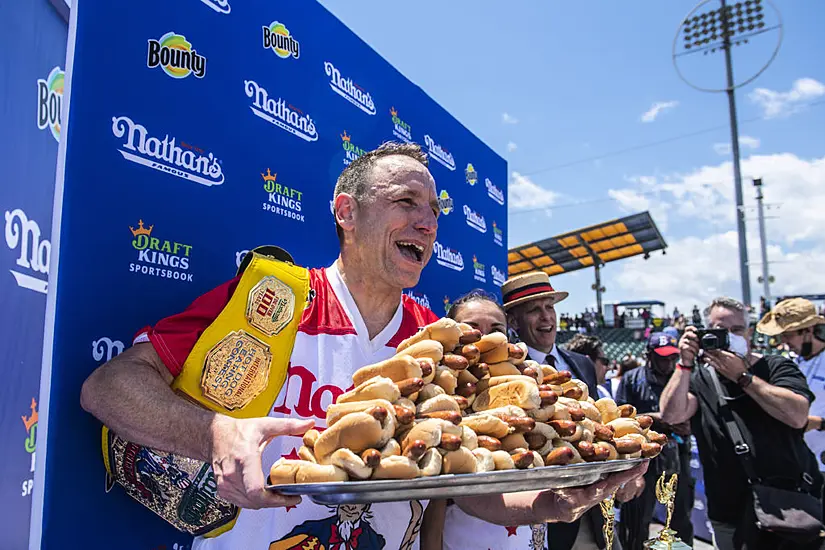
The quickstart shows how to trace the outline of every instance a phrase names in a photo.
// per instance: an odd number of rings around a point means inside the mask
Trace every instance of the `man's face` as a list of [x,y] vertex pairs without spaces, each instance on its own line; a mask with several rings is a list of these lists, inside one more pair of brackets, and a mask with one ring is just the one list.
[[529,301],[514,307],[511,311],[511,327],[517,331],[520,339],[529,346],[546,353],[550,352],[555,342],[556,332],[556,315],[553,298],[546,297]]
[[648,358],[651,364],[652,369],[658,374],[667,377],[671,375],[675,369],[675,366],[679,358],[679,354],[677,353],[667,356],[662,356],[651,350],[648,354]]
[[369,176],[371,180],[369,196],[357,205],[354,228],[354,244],[357,255],[362,265],[375,279],[393,288],[410,288],[418,283],[421,272],[431,257],[437,229],[439,211],[434,181],[427,168],[414,159],[403,155],[391,155],[377,160]]
[[605,381],[606,373],[608,369],[609,364],[609,360],[605,354],[603,349],[599,348],[596,356],[593,360],[598,384],[603,384]]
[[745,338],[748,344],[748,349],[750,352],[750,331],[747,325],[744,312],[738,312],[724,307],[716,306],[711,309],[708,320],[709,324],[709,328],[722,329],[726,329],[731,333]]
[[812,341],[812,336],[813,328],[808,328],[794,331],[789,331],[781,334],[781,341],[786,344],[787,344],[789,349],[798,355],[802,355],[802,348],[804,343]]

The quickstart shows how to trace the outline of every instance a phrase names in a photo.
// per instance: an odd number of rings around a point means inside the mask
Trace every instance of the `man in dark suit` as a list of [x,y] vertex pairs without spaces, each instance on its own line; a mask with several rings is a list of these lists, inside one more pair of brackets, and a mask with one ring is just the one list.
[[[508,325],[528,347],[528,358],[543,364],[548,364],[560,371],[570,371],[575,378],[585,382],[592,397],[598,398],[596,370],[592,362],[587,356],[565,350],[556,346],[557,317],[554,305],[568,297],[568,292],[555,290],[552,286],[548,275],[543,272],[533,272],[508,279],[502,287],[503,303],[508,316]],[[602,530],[603,520],[599,506],[592,508],[579,520],[573,523],[548,523],[548,550],[601,549],[606,546]]]

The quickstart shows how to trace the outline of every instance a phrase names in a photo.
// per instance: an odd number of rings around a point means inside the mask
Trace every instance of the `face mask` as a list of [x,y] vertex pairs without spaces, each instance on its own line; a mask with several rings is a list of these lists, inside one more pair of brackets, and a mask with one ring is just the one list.
[[744,357],[748,354],[748,347],[747,340],[742,336],[731,333],[729,333],[729,337],[730,345],[729,350],[737,355]]
[[811,356],[813,352],[813,342],[810,333],[806,333],[807,340],[803,342],[800,350],[800,354],[803,358],[807,358]]

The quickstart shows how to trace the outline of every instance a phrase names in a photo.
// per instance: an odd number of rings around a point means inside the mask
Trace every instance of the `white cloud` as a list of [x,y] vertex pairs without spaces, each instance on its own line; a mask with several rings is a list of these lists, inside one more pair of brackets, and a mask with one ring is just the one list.
[[528,177],[514,171],[512,172],[508,190],[509,207],[514,210],[529,208],[534,208],[549,207],[556,203],[560,196],[558,193],[544,188],[535,183]]
[[507,150],[508,152],[512,152],[516,150],[518,148],[517,144],[511,141],[507,143]]
[[506,112],[502,113],[502,123],[507,124],[516,124],[520,121],[519,120]]
[[[761,143],[760,139],[749,136],[740,136],[739,138],[740,152],[745,149],[756,149],[760,147]],[[716,143],[712,146],[715,152],[720,155],[729,155],[731,152],[731,148],[730,143],[726,142],[727,143]]]
[[776,91],[765,88],[757,88],[748,95],[751,101],[761,107],[765,118],[771,118],[790,115],[803,109],[808,102],[818,97],[825,95],[825,84],[811,78],[802,78],[795,81],[789,91],[785,92]]
[[654,192],[643,193],[629,188],[623,189],[610,189],[607,194],[615,200],[618,206],[623,212],[633,214],[649,210],[659,230],[664,231],[668,229],[668,212],[671,208],[671,204],[667,202],[660,200],[656,197]]
[[679,101],[671,100],[673,101],[658,102],[654,103],[649,110],[644,113],[641,117],[641,121],[647,123],[655,121],[656,119],[663,111],[674,108],[679,105]]

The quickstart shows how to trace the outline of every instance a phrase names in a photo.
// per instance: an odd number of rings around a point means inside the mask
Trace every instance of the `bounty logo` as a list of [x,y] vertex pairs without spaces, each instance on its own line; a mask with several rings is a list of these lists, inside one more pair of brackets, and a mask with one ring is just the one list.
[[428,150],[429,156],[453,172],[456,169],[455,162],[452,154],[434,141],[429,135],[425,135],[425,144]]
[[446,247],[437,241],[434,243],[433,250],[436,255],[436,260],[439,265],[457,271],[463,271],[464,267],[463,257],[459,251]]
[[486,277],[485,264],[478,262],[477,258],[474,254],[473,257],[474,279],[479,282],[486,283]]
[[504,206],[505,200],[503,191],[495,186],[489,178],[485,178],[485,183],[489,197],[493,199],[497,203]]
[[392,121],[394,125],[393,132],[394,136],[407,143],[412,143],[412,139],[411,126],[402,120],[398,115],[398,111],[393,107],[391,107],[390,112]]
[[442,190],[437,198],[439,209],[443,215],[447,215],[454,210],[454,201],[446,190]]
[[277,173],[272,174],[268,167],[266,173],[261,173],[262,178],[264,183],[263,188],[268,195],[268,200],[263,203],[263,210],[301,222],[304,222],[304,217],[301,213],[302,209],[302,191],[290,187],[281,183],[277,182]]
[[478,175],[471,163],[468,163],[465,169],[465,180],[469,185],[473,186],[477,183],[478,179]]
[[496,266],[492,265],[491,268],[492,279],[494,283],[499,287],[503,285],[507,278],[505,272],[497,269]]
[[430,309],[430,302],[428,297],[426,294],[416,291],[409,290],[403,293],[420,305],[426,308]]
[[5,212],[5,237],[6,245],[12,250],[19,249],[19,256],[16,262],[17,266],[26,269],[29,273],[18,271],[13,269],[9,270],[19,287],[46,294],[51,248],[50,241],[46,239],[41,240],[41,231],[39,226],[34,220],[30,220],[22,209],[17,209]]
[[157,40],[153,39],[148,40],[147,67],[152,68],[161,67],[166,74],[172,78],[181,79],[193,74],[198,78],[204,78],[206,69],[206,57],[198,54],[184,36],[169,32]]
[[192,282],[192,274],[188,272],[190,264],[191,245],[161,239],[152,236],[154,224],[146,228],[141,218],[137,229],[129,225],[130,231],[133,237],[132,246],[138,252],[136,262],[129,263],[129,271],[138,274],[184,281]]
[[127,137],[119,151],[126,160],[206,186],[222,185],[224,178],[220,162],[214,155],[183,141],[178,145],[175,137],[170,138],[167,133],[162,140],[150,135],[146,127],[133,121],[128,116],[112,117],[112,133],[116,138]]
[[288,132],[306,141],[311,142],[318,140],[318,132],[310,116],[299,109],[289,104],[281,98],[275,99],[270,97],[266,89],[258,85],[255,81],[245,80],[244,85],[247,97],[255,99],[250,108],[255,115]]
[[496,245],[503,246],[503,232],[497,225],[495,221],[492,222],[493,232],[493,239]]
[[[30,473],[34,473],[35,469],[36,455],[36,436],[39,417],[37,408],[38,406],[36,399],[33,397],[30,404],[31,415],[21,415],[21,419],[27,434],[24,444],[24,447],[27,453],[31,454]],[[29,478],[22,481],[22,487],[21,496],[25,497],[31,495],[33,488],[33,479]]]
[[343,161],[345,166],[349,165],[355,160],[366,153],[365,150],[352,143],[351,136],[347,134],[346,130],[344,130],[343,134],[340,135],[342,142],[342,146],[345,152],[345,157]]
[[47,79],[38,79],[37,83],[38,93],[38,128],[42,130],[49,128],[54,139],[59,142],[61,127],[61,116],[64,85],[64,71],[60,67],[56,66],[51,71]]
[[231,11],[231,7],[228,0],[200,0],[205,4],[215,11],[222,14],[229,14]]
[[285,25],[277,21],[273,21],[269,26],[262,27],[263,31],[263,48],[272,50],[279,58],[285,59],[292,57],[296,59],[300,58],[300,43],[292,37]]
[[369,115],[375,115],[376,111],[373,99],[369,93],[349,78],[343,78],[340,72],[331,62],[325,61],[324,64],[326,75],[330,77],[330,86],[333,91]]
[[467,225],[475,229],[481,233],[486,233],[487,231],[486,221],[484,217],[471,209],[468,205],[463,205],[463,211],[465,215],[465,220]]

